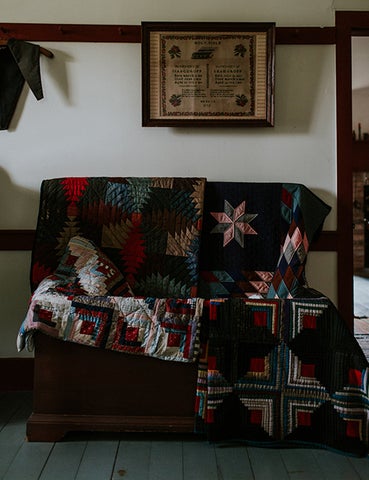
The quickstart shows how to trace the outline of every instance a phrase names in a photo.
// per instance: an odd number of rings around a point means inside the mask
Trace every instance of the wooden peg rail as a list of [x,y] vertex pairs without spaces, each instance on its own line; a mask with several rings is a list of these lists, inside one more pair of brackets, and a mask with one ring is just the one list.
[[[96,42],[119,43],[141,43],[141,26],[137,25],[65,24],[14,23],[0,23],[0,40],[11,38],[30,41],[67,42]],[[335,27],[276,27],[276,44],[335,44]]]
[[15,38],[20,40],[35,41],[68,42],[106,42],[141,43],[141,26],[125,25],[98,25],[76,24],[47,24],[25,23],[0,23],[0,38]]

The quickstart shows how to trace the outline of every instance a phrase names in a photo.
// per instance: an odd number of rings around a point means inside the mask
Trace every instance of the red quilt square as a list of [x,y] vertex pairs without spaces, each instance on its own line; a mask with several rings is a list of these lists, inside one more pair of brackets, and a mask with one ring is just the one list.
[[214,414],[214,410],[209,408],[208,407],[206,414],[206,423],[210,423],[210,424],[215,422]]
[[170,347],[176,347],[180,346],[181,339],[182,335],[177,333],[169,333],[168,338],[167,345]]
[[90,321],[83,321],[80,329],[80,333],[83,334],[88,335],[92,335],[94,331],[95,327],[95,323]]
[[316,329],[317,321],[316,316],[312,315],[304,315],[303,318],[303,328],[310,329]]
[[311,424],[311,412],[302,411],[298,411],[297,414],[297,422],[298,426],[310,426]]
[[253,314],[254,325],[256,326],[260,326],[265,327],[267,324],[267,312],[265,311],[254,311]]
[[211,370],[216,370],[216,357],[214,356],[209,356],[208,359],[208,369]]
[[52,318],[52,312],[48,310],[47,310],[40,308],[37,313],[39,318],[40,319],[50,321]]
[[301,376],[305,377],[309,377],[314,378],[315,376],[315,365],[313,364],[301,364]]
[[128,341],[137,341],[139,332],[139,328],[137,327],[127,326],[125,334],[125,340]]
[[250,410],[250,423],[252,424],[261,425],[263,413],[261,409]]
[[348,422],[347,420],[346,432],[347,436],[353,438],[359,438],[360,436],[360,423],[359,421],[349,420]]
[[263,358],[259,358],[255,357],[250,359],[250,363],[249,368],[251,372],[264,372],[265,370],[265,359]]
[[216,320],[217,318],[218,305],[211,302],[210,301],[209,310],[209,320]]
[[349,369],[349,383],[350,385],[361,386],[362,382],[362,374],[360,370],[354,369]]

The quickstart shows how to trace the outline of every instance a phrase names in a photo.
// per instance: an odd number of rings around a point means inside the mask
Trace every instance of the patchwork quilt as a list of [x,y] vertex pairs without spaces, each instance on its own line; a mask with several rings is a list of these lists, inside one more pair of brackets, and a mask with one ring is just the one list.
[[202,313],[202,300],[195,298],[182,299],[168,298],[139,298],[135,297],[78,295],[74,289],[76,284],[71,283],[69,278],[61,275],[53,275],[44,279],[33,294],[26,317],[20,329],[17,342],[18,350],[27,347],[30,351],[33,347],[32,338],[36,330],[58,339],[98,348],[140,355],[145,355],[171,361],[192,362],[196,360],[199,352],[199,326]]
[[241,441],[258,446],[315,446],[361,456],[369,454],[369,365],[358,343],[330,301],[326,297],[287,299],[249,299],[239,298],[204,300],[199,298],[185,299],[168,299],[107,296],[97,297],[86,295],[68,297],[63,293],[65,278],[55,275],[43,280],[33,296],[27,315],[18,336],[18,348],[32,348],[32,336],[36,330],[60,339],[103,349],[109,349],[130,354],[151,356],[169,361],[198,362],[198,377],[194,409],[196,432],[204,434],[212,441]]
[[189,297],[196,296],[198,277],[198,260],[203,209],[205,178],[177,178],[173,177],[151,178],[66,177],[57,179],[50,179],[42,181],[38,222],[32,260],[31,284],[33,292],[43,278],[53,274],[65,252],[68,242],[72,237],[81,236],[93,241],[113,262],[137,295],[141,296],[172,297]]
[[369,405],[368,363],[359,345],[329,300],[325,298],[247,300],[249,299],[212,300],[205,303],[202,327],[202,357],[199,364],[196,407],[198,431],[207,433],[210,440],[240,440],[262,446],[295,446],[310,445],[338,450],[357,455],[368,455]]
[[206,182],[204,216],[200,261],[199,295],[207,298],[244,297],[293,298],[306,282],[304,274],[306,259],[310,243],[320,230],[331,208],[304,186],[299,184],[272,183],[222,182]]
[[[304,268],[310,243],[319,231],[330,208],[303,185],[208,182],[200,178],[143,178],[74,177],[46,180],[42,183],[39,215],[32,261],[31,282],[33,294],[18,336],[18,349],[32,348],[32,337],[36,330],[60,339],[99,348],[181,362],[199,362],[195,410],[196,430],[207,434],[210,440],[234,439],[261,445],[316,445],[360,455],[368,454],[369,418],[369,365],[358,343],[328,299],[314,296],[305,286]],[[295,298],[303,290],[302,298]]]

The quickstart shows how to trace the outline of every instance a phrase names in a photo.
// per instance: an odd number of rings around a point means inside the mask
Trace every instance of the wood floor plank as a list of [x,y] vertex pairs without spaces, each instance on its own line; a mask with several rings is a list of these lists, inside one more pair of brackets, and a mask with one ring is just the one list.
[[58,480],[75,479],[87,444],[87,442],[64,442],[55,444],[44,468],[40,477],[40,480]]
[[326,480],[353,480],[358,479],[357,473],[355,469],[346,456],[323,450],[312,450],[314,456]]
[[215,480],[219,479],[217,469],[215,447],[207,442],[203,441],[195,442],[197,441],[184,441],[183,444],[184,479],[188,480]]
[[132,434],[102,434],[84,433],[69,437],[62,443],[30,443],[25,441],[26,421],[31,411],[31,396],[26,394],[0,393],[0,400],[0,436],[0,479],[5,480],[166,480],[363,480],[369,479],[369,457],[361,458],[350,457],[319,449],[270,449],[253,447],[212,445],[205,441],[181,436],[166,438],[165,436]]
[[0,431],[0,479],[4,476],[19,452],[25,440],[25,423],[31,411],[30,405],[28,405],[24,400],[24,395],[4,394],[1,400],[5,402],[2,406],[3,410],[3,415],[4,423]]
[[252,470],[256,480],[289,480],[290,478],[288,474],[279,449],[268,449],[253,447],[248,447],[248,453]]
[[126,480],[149,480],[149,470],[151,450],[151,441],[137,441],[121,440],[116,458],[112,480],[122,480],[122,476]]
[[253,480],[254,478],[248,454],[247,448],[244,446],[236,446],[219,447],[215,448],[216,459],[218,471],[219,480]]
[[0,400],[0,431],[11,419],[20,409],[23,415],[29,415],[31,410],[31,401],[30,397],[28,393],[20,392],[6,392],[1,395]]
[[169,440],[167,441],[152,441],[150,458],[149,469],[149,480],[168,480],[168,474],[172,480],[183,480],[183,452],[182,441],[173,441]]
[[53,443],[32,443],[24,442],[22,446],[17,453],[2,480],[38,480],[44,466],[53,447]]
[[281,450],[281,456],[291,480],[302,480],[323,479],[324,476],[317,462],[312,450],[308,449],[301,449],[298,448],[294,449],[289,449]]
[[21,444],[17,445],[15,444],[11,444],[9,445],[5,443],[0,443],[0,479],[2,479],[9,467],[12,463],[17,454],[21,447]]
[[369,456],[362,458],[348,457],[348,459],[351,464],[354,468],[357,473],[358,473],[358,477],[357,478],[361,480],[365,480],[369,479]]
[[119,440],[92,440],[87,443],[75,480],[84,480],[99,479],[103,480],[111,478],[114,464],[119,445]]
[[0,398],[0,431],[8,422],[11,418],[16,412],[19,409],[20,403],[19,401],[13,401],[9,400],[4,393]]
[[26,435],[26,422],[31,412],[31,408],[26,405],[22,405],[9,420],[7,424],[1,429],[0,434],[0,443],[14,444],[18,444],[22,443],[25,439]]

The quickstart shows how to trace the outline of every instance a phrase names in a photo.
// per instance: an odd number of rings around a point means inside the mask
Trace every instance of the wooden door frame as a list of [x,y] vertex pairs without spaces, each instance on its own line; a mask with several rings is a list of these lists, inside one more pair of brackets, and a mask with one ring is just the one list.
[[336,15],[336,121],[337,155],[337,241],[338,307],[349,326],[353,329],[353,237],[352,233],[353,227],[353,200],[352,173],[356,170],[352,134],[352,51],[351,44],[352,36],[369,34],[369,12],[338,11]]

